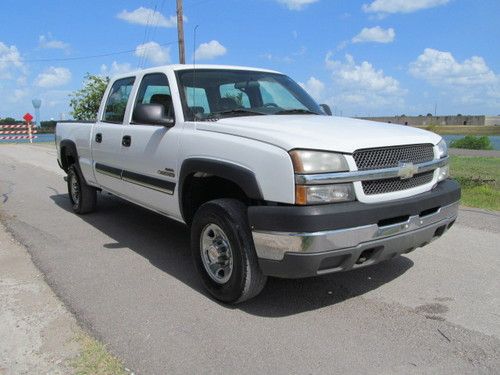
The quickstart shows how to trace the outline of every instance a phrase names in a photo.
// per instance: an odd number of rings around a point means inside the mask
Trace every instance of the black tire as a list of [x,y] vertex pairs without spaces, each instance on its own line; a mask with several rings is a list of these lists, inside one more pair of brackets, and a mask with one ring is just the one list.
[[[92,212],[95,210],[97,201],[97,189],[86,184],[86,183],[78,167],[74,164],[69,167],[67,174],[67,180],[68,192],[74,213],[83,214]],[[79,189],[77,194],[74,189]],[[74,185],[72,190],[73,183]]]
[[[260,269],[246,213],[247,209],[245,205],[236,199],[218,199],[203,204],[195,214],[191,228],[191,239],[192,257],[196,268],[206,288],[217,300],[227,303],[239,303],[257,296],[265,286],[267,278]],[[204,232],[212,223],[221,228],[227,239],[231,248],[232,260],[232,271],[228,280],[223,283],[214,281],[213,276],[210,276],[204,264],[201,240]]]

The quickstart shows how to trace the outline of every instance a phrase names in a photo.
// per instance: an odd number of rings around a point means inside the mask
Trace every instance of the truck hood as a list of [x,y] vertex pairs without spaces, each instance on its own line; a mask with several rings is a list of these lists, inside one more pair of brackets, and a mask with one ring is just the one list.
[[236,117],[221,119],[215,122],[197,122],[197,129],[233,135],[253,139],[275,145],[288,151],[296,148],[326,150],[347,153],[351,153],[358,149],[411,144],[428,143],[437,144],[442,137],[434,133],[419,129],[406,126],[340,117],[312,115],[270,115],[268,116],[254,116]]

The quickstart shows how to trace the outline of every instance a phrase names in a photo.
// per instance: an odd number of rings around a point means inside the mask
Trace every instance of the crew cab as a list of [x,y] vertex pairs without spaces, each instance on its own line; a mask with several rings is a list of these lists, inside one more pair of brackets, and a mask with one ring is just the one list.
[[57,124],[56,137],[59,164],[66,172],[69,195],[74,211],[81,215],[96,209],[97,192],[105,191],[190,226],[193,261],[208,291],[219,301],[237,303],[256,296],[263,288],[268,277],[301,278],[365,267],[412,251],[443,235],[453,224],[457,216],[460,193],[459,185],[450,179],[446,144],[439,135],[412,127],[331,116],[328,106],[318,104],[292,79],[278,72],[244,67],[201,65],[169,65],[114,77],[106,90],[95,122],[62,122]]

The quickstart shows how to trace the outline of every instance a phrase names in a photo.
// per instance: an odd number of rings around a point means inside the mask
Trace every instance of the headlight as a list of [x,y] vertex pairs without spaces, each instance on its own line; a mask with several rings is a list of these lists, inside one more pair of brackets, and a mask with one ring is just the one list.
[[294,150],[290,152],[295,173],[305,174],[310,173],[340,172],[349,170],[345,157],[341,154],[326,152],[306,150]]
[[355,199],[355,195],[353,186],[350,182],[346,184],[318,185],[311,186],[301,185],[296,185],[295,203],[299,205],[322,204],[352,201]]
[[442,140],[437,144],[438,158],[440,159],[447,156],[448,154],[448,148],[446,143],[444,139],[440,139]]

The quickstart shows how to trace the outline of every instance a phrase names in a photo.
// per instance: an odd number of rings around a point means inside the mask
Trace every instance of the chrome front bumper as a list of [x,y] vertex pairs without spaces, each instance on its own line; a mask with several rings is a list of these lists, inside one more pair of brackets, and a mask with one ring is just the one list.
[[[256,251],[258,258],[263,260],[282,261],[287,253],[294,255],[303,255],[338,251],[344,249],[353,249],[353,253],[362,248],[367,248],[372,242],[378,246],[384,246],[384,239],[391,242],[391,247],[395,253],[402,253],[411,248],[415,248],[429,242],[443,234],[451,225],[457,217],[459,201],[440,208],[436,211],[422,216],[418,215],[410,216],[407,220],[393,224],[380,226],[377,224],[373,224],[356,227],[335,230],[303,233],[297,232],[291,232],[264,231],[254,230],[252,233]],[[395,237],[400,238],[405,236],[405,241],[400,241],[402,249],[396,249],[394,241]]]

